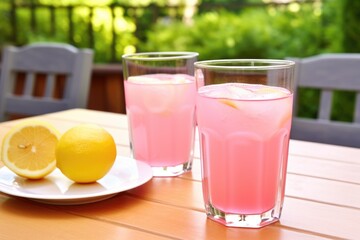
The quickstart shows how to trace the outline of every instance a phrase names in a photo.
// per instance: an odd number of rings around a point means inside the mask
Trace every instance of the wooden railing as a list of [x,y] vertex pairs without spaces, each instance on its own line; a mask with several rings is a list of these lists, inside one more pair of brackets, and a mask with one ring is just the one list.
[[125,106],[124,88],[123,79],[123,75],[122,68],[121,64],[96,64],[93,68],[89,95],[88,102],[88,109],[98,110],[111,112],[122,113],[126,113]]
[[[75,21],[76,15],[76,11],[80,9],[86,9],[87,14],[80,24],[85,24],[86,32],[86,46],[81,46],[89,48],[96,49],[95,43],[94,16],[94,12],[98,9],[109,11],[111,19],[109,22],[111,43],[108,50],[110,57],[109,62],[119,62],[118,56],[116,56],[116,43],[121,37],[116,28],[116,22],[119,18],[124,17],[131,19],[137,27],[134,35],[140,39],[143,37],[144,29],[141,27],[147,27],[156,22],[158,18],[168,14],[168,11],[172,11],[171,18],[181,18],[183,15],[183,11],[187,6],[183,4],[174,6],[168,5],[164,6],[160,6],[153,4],[146,6],[136,6],[126,5],[119,3],[113,3],[109,5],[100,5],[92,6],[84,4],[55,5],[49,4],[43,4],[35,3],[31,1],[26,3],[15,1],[9,1],[9,14],[11,34],[10,41],[15,45],[20,45],[25,44],[19,35],[24,24],[29,26],[31,33],[43,35],[48,38],[56,37],[59,20],[67,23],[61,33],[68,38],[66,42],[75,46],[79,44],[75,39],[77,28],[80,23]],[[19,22],[20,19],[18,13],[24,10],[29,13],[29,22]],[[48,19],[37,20],[37,13],[40,11],[47,12]],[[144,16],[146,11],[147,18],[151,21],[146,21],[145,26],[140,26],[140,18]],[[46,25],[42,29],[47,28],[47,32],[39,32],[40,25]],[[123,16],[118,17],[116,13],[119,10],[124,11]],[[61,11],[67,13],[59,18],[57,13]]]

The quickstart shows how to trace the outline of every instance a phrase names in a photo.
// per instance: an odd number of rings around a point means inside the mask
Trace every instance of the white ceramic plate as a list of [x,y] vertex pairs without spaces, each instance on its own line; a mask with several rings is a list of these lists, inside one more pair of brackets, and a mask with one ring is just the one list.
[[86,184],[81,184],[75,183],[64,176],[59,169],[54,170],[50,175],[40,180],[29,180],[18,176],[5,167],[0,168],[0,191],[9,195],[27,198],[36,201],[50,204],[65,205],[84,204],[103,200],[111,197],[121,192],[135,188],[149,181],[152,177],[152,170],[150,166],[143,162],[130,158],[118,156],[111,170],[101,179],[94,183]]

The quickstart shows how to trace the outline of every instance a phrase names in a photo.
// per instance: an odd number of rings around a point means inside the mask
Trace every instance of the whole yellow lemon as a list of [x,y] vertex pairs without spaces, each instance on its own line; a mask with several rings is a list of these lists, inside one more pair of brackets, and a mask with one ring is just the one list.
[[106,175],[113,165],[116,158],[116,145],[111,134],[101,127],[93,124],[81,124],[74,127],[65,132],[61,137],[56,147],[56,156],[57,166],[64,175],[75,182],[82,183],[88,183],[97,181]]

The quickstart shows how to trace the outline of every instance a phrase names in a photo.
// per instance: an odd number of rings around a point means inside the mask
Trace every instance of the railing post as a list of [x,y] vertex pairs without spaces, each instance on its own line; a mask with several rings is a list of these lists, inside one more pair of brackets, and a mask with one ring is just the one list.
[[55,12],[55,8],[52,4],[50,7],[49,5],[50,17],[50,33],[52,37],[53,35],[53,38],[56,34],[56,23]]
[[10,8],[10,19],[12,32],[11,35],[12,41],[16,46],[17,40],[17,27],[16,10],[16,6],[15,1],[10,1],[11,3]]
[[116,61],[116,44],[117,38],[115,26],[116,19],[115,10],[115,4],[111,4],[110,6],[111,16],[112,16],[111,21],[111,32],[112,36],[111,49],[111,61],[114,62]]
[[68,36],[69,38],[69,42],[70,44],[74,44],[74,33],[73,16],[73,6],[71,5],[70,4],[67,8],[68,17],[68,21],[69,25],[68,24],[69,30]]
[[88,21],[88,30],[89,42],[89,46],[90,48],[94,48],[95,44],[94,38],[93,21],[93,7],[89,7],[88,10],[89,8]]
[[[183,16],[186,5],[159,5],[152,3],[147,6],[140,6],[122,3],[115,1],[113,3],[105,5],[95,5],[87,6],[85,1],[78,4],[49,4],[43,4],[36,0],[19,1],[17,0],[9,0],[7,4],[10,16],[9,23],[3,23],[11,25],[10,40],[14,45],[26,44],[28,40],[27,36],[23,36],[24,29],[31,30],[37,34],[43,34],[43,37],[50,37],[50,39],[55,39],[58,32],[64,30],[59,26],[58,11],[59,9],[68,21],[68,26],[62,34],[66,37],[69,44],[76,45],[75,31],[78,30],[75,22],[77,19],[78,8],[86,7],[90,10],[86,14],[88,18],[85,22],[85,34],[87,34],[85,42],[89,48],[96,48],[97,35],[94,29],[95,28],[96,12],[97,8],[103,8],[110,11],[111,19],[106,23],[106,34],[109,34],[111,38],[109,45],[106,49],[106,61],[111,62],[119,62],[121,52],[116,48],[118,40],[122,37],[116,30],[120,30],[116,24],[118,10],[123,8],[125,17],[131,19],[136,26],[136,29],[133,36],[141,42],[146,40],[146,30],[161,17],[166,16],[166,10],[171,9],[172,16],[179,19]],[[203,3],[196,6],[200,12],[206,9],[213,10],[219,8],[223,8],[235,11],[247,7],[251,7],[282,6],[291,2],[267,3],[248,3],[244,0],[240,0],[236,2],[233,1],[226,4],[214,3]],[[42,8],[49,9],[49,20],[44,22],[38,22],[42,13]],[[301,4],[310,3],[322,0],[296,0],[290,3],[296,2]],[[40,27],[40,23],[46,25],[46,27]],[[49,31],[46,30],[49,25]],[[188,18],[191,20],[192,15]],[[80,30],[84,29],[79,27]]]
[[30,20],[31,30],[34,32],[36,32],[37,25],[36,20],[36,8],[35,4],[33,0],[31,0],[30,5]]

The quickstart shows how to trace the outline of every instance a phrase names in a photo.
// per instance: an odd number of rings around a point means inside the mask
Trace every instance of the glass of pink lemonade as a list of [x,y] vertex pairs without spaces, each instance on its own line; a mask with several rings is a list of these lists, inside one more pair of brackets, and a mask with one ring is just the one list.
[[294,62],[285,60],[233,60],[220,60],[200,61],[195,63],[195,75],[198,87],[196,107],[196,115],[200,139],[202,172],[203,196],[208,217],[227,226],[238,227],[259,228],[279,220],[283,206],[290,132],[292,116],[294,68]]
[[124,86],[125,90],[126,110],[129,124],[131,152],[134,158],[140,160],[147,162],[152,168],[154,176],[177,176],[187,171],[191,170],[193,155],[195,123],[195,110],[196,88],[194,77],[194,63],[197,59],[198,53],[192,52],[152,52],[123,55]]

